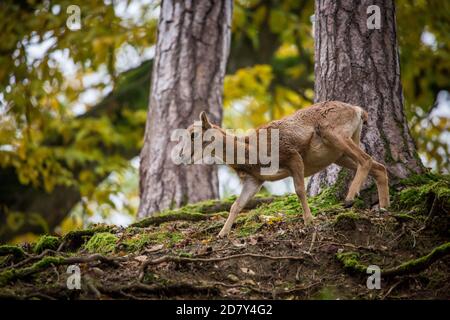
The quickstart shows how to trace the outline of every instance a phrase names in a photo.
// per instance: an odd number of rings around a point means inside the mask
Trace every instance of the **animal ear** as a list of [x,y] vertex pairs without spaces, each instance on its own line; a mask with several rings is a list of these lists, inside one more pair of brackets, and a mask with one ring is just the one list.
[[203,128],[208,129],[212,127],[212,126],[207,116],[205,111],[202,111],[200,114],[200,119],[202,122],[202,126]]

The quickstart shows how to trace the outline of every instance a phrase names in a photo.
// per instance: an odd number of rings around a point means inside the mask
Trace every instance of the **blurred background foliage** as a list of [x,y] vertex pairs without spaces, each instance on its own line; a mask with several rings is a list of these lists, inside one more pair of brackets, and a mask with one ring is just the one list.
[[[125,224],[133,220],[138,203],[137,157],[142,143],[150,83],[150,73],[156,35],[160,2],[148,0],[19,0],[4,0],[0,5],[0,170],[14,170],[21,184],[43,189],[47,192],[57,192],[61,185],[78,189],[82,199],[57,229],[62,233],[90,222],[106,221]],[[314,81],[313,0],[236,0],[234,4],[231,51],[224,88],[224,127],[247,129],[284,116],[311,104],[314,97]],[[398,0],[397,5],[397,19],[406,115],[421,156],[426,165],[437,171],[449,172],[450,133],[450,2],[434,0]],[[67,7],[75,4],[81,8],[81,29],[73,31],[66,27]],[[1,192],[13,192],[3,180]]]

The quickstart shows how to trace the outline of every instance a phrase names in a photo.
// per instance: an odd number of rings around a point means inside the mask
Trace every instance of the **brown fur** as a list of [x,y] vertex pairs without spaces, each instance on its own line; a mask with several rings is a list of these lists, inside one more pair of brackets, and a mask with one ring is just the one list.
[[[379,194],[380,208],[385,208],[389,207],[388,179],[385,167],[381,164],[375,161],[359,147],[362,125],[368,121],[368,113],[359,107],[336,101],[326,101],[301,110],[280,120],[273,121],[257,129],[256,133],[262,128],[270,130],[279,129],[279,161],[280,167],[277,173],[272,175],[261,175],[261,164],[233,164],[229,166],[235,170],[243,182],[243,191],[231,208],[230,214],[219,236],[227,236],[236,217],[246,204],[258,191],[264,181],[275,181],[289,176],[293,177],[296,192],[302,205],[305,223],[311,223],[313,219],[307,202],[304,178],[317,173],[333,163],[357,171],[350,187],[346,199],[346,204],[351,204],[369,174],[375,178]],[[218,129],[227,138],[227,133],[219,127],[210,123],[205,113],[202,113],[200,117],[204,129],[213,128]],[[245,143],[246,157],[248,157],[249,137],[242,139],[232,136],[234,145]],[[191,126],[188,130],[193,130]]]

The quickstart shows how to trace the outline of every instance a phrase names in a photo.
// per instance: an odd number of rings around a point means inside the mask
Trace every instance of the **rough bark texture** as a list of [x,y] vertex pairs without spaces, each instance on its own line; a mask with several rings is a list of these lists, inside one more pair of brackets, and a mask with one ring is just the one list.
[[188,202],[194,202],[218,197],[219,193],[217,170],[215,166],[193,165],[189,166],[175,165],[171,159],[171,150],[175,143],[169,140],[174,129],[187,128],[198,116],[201,111],[206,110],[212,121],[220,124],[222,117],[222,95],[223,81],[230,44],[231,30],[232,0],[202,1],[165,0],[162,4],[161,14],[158,29],[158,36],[150,99],[150,108],[147,121],[144,146],[141,152],[140,179],[140,198],[139,217],[145,217],[166,208],[180,206]]
[[[396,32],[395,9],[393,1],[373,0],[342,0],[338,1],[316,0],[315,23],[315,102],[330,100],[338,100],[360,106],[369,112],[368,125],[364,127],[361,144],[365,150],[378,161],[385,164],[392,182],[423,170],[421,162],[417,155],[415,146],[409,131],[403,109],[403,100]],[[344,182],[352,176],[336,165],[332,166],[310,178],[308,189],[310,195],[318,194],[323,187],[334,184],[342,178]],[[367,18],[373,14],[366,11],[369,5],[379,5],[381,17],[381,29],[367,29]],[[340,189],[342,195],[347,190],[345,182]]]

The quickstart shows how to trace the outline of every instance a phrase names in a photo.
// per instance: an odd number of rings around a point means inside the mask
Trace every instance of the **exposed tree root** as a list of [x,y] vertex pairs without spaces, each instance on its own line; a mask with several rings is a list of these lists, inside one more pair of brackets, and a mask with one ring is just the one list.
[[24,250],[17,246],[9,245],[1,245],[0,248],[0,256],[11,255],[12,255],[16,258],[21,258],[25,256],[26,256],[26,254]]
[[115,296],[123,296],[130,298],[129,292],[138,293],[140,292],[148,294],[171,296],[178,296],[196,294],[201,295],[218,294],[218,288],[214,285],[206,285],[184,282],[173,284],[159,284],[149,285],[139,282],[126,285],[112,286],[98,286],[99,291],[105,294]]
[[161,224],[166,222],[177,221],[197,221],[206,220],[210,218],[210,216],[200,213],[190,213],[181,212],[177,213],[173,213],[165,215],[159,215],[150,217],[143,220],[134,224],[131,226],[136,227],[143,228],[151,226],[157,226]]
[[[229,211],[232,205],[233,201],[223,202],[218,200],[211,203],[192,208],[192,212],[188,212],[182,211],[178,212],[174,211],[170,212],[170,214],[165,214],[155,215],[151,217],[142,220],[131,225],[132,227],[136,227],[143,228],[151,226],[157,226],[163,223],[173,221],[199,221],[209,219],[211,214],[225,211]],[[253,209],[263,204],[272,202],[275,199],[272,197],[265,198],[254,198],[248,202],[244,209],[249,210]],[[188,206],[184,208],[190,208]]]
[[53,265],[67,265],[81,263],[86,263],[95,261],[99,261],[116,267],[120,265],[117,261],[116,262],[117,258],[114,259],[108,258],[99,254],[93,254],[93,255],[81,257],[57,257],[47,256],[35,263],[31,266],[20,269],[14,268],[10,268],[0,273],[0,287],[12,281],[23,278],[41,272],[45,270],[49,267]]
[[406,262],[396,267],[388,269],[382,271],[382,276],[389,277],[401,275],[416,273],[420,272],[426,269],[438,260],[450,254],[450,241],[433,249],[430,253],[425,256],[412,260]]
[[38,255],[32,255],[25,259],[15,264],[5,268],[3,269],[16,269],[21,267],[33,261],[39,260],[46,256],[50,254],[54,254],[56,253],[54,250],[46,249]]
[[84,230],[77,230],[68,232],[63,238],[60,245],[56,251],[61,251],[69,247],[74,249],[79,247],[83,244],[87,237],[92,237],[94,234],[102,232],[109,232],[114,228],[111,226],[101,226],[93,228]]
[[[380,271],[383,277],[391,277],[416,273],[420,272],[426,269],[438,260],[450,254],[450,241],[435,248],[428,254],[419,258],[408,261],[401,264],[398,266]],[[359,262],[359,257],[358,253],[352,252],[348,252],[344,253],[337,253],[336,258],[343,264],[345,271],[361,274],[366,274],[367,266]]]

